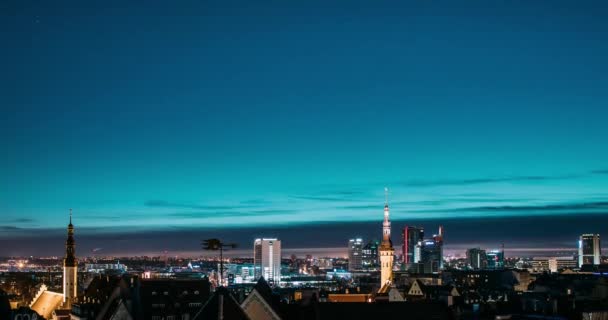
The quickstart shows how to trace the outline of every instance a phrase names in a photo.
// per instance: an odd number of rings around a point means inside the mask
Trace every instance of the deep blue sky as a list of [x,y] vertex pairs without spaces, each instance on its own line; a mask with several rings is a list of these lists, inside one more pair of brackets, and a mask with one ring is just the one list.
[[[563,247],[550,239],[557,235],[574,241],[580,232],[608,232],[606,224],[588,223],[606,217],[608,197],[608,4],[604,1],[391,1],[271,1],[259,3],[248,1],[145,1],[101,1],[96,4],[79,1],[3,1],[0,5],[0,91],[0,223],[4,244],[16,234],[30,238],[57,233],[67,222],[68,208],[72,207],[82,237],[92,237],[82,250],[105,246],[101,232],[132,236],[132,231],[161,234],[181,227],[204,235],[209,230],[240,230],[243,243],[258,235],[283,234],[266,228],[291,228],[322,234],[313,240],[302,235],[283,247],[338,246],[352,236],[381,234],[371,223],[382,220],[383,186],[389,186],[395,238],[404,223],[428,223],[434,226],[445,221],[466,221],[467,228],[445,229],[459,243],[501,243],[488,232],[480,240],[472,231],[494,217],[511,220],[512,242],[525,243],[530,234],[517,238],[519,217],[536,216],[547,221],[559,220],[536,246]],[[158,240],[136,250],[182,249]],[[326,225],[341,225],[330,237]],[[344,225],[358,220],[361,230]],[[33,246],[24,246],[23,253],[37,252]],[[183,236],[195,248],[199,240]]]

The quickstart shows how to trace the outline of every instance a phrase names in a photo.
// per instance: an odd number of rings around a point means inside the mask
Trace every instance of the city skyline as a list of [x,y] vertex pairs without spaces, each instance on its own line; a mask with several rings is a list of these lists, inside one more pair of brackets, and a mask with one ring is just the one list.
[[606,4],[600,2],[570,3],[562,0],[549,3],[470,4],[398,3],[331,5],[313,1],[304,5],[293,4],[240,6],[194,2],[176,8],[156,3],[143,8],[136,4],[94,5],[9,2],[1,12],[0,25],[7,33],[3,63],[0,128],[0,251],[8,255],[60,254],[69,208],[73,208],[80,255],[92,252],[129,254],[196,251],[201,239],[215,237],[246,244],[259,237],[277,237],[283,241],[283,253],[291,249],[319,250],[341,247],[351,238],[380,239],[384,186],[389,188],[394,241],[404,225],[445,226],[446,252],[464,252],[468,247],[497,248],[505,242],[507,254],[529,250],[575,251],[580,233],[608,234],[608,125],[608,94],[605,89],[608,57]]

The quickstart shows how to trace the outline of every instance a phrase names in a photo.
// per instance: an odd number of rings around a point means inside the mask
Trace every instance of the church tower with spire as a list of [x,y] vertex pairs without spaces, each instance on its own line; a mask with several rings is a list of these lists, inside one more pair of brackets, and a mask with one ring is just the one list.
[[67,309],[71,309],[71,306],[77,296],[77,270],[78,264],[75,255],[74,227],[72,223],[72,209],[70,209],[70,222],[67,229],[68,233],[66,244],[66,254],[63,263],[63,297],[64,295],[63,304],[63,308]]
[[394,249],[392,243],[390,234],[391,232],[391,224],[389,215],[388,196],[388,190],[389,189],[385,188],[385,203],[384,210],[383,233],[383,239],[379,249],[381,270],[381,281],[380,285],[381,289],[388,284],[392,283],[392,274],[394,254]]

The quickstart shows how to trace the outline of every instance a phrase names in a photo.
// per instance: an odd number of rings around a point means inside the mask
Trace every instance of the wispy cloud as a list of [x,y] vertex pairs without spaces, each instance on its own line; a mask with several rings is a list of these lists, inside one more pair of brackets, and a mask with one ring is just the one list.
[[8,220],[8,222],[15,223],[31,223],[35,222],[35,220],[30,218],[18,218],[14,219]]
[[11,231],[20,230],[22,229],[16,226],[8,225],[2,225],[1,227],[0,225],[0,230],[7,231]]
[[520,211],[537,212],[541,211],[554,212],[569,211],[576,212],[600,209],[608,209],[608,202],[602,202],[573,203],[565,204],[536,205],[514,206],[486,206],[463,208],[450,209],[449,211],[476,211],[499,212],[509,212]]
[[290,196],[290,198],[300,200],[316,201],[325,202],[348,202],[355,201],[357,200],[339,197],[323,196],[302,195],[297,195],[295,196]]
[[598,170],[594,170],[590,172],[593,174],[608,175],[608,169],[600,169]]
[[429,180],[417,180],[405,181],[398,184],[402,186],[415,187],[451,186],[471,185],[480,184],[498,183],[509,182],[530,182],[537,181],[560,180],[572,179],[582,177],[582,175],[566,175],[554,176],[532,175],[527,176],[521,176],[485,178],[459,179]]
[[145,206],[150,207],[174,208],[185,208],[199,210],[226,210],[238,208],[243,207],[238,205],[234,206],[224,205],[201,205],[195,204],[179,203],[171,202],[163,200],[149,200],[144,203]]
[[195,219],[200,218],[214,218],[225,217],[264,216],[286,214],[292,214],[297,212],[296,210],[284,209],[263,209],[259,210],[243,210],[227,211],[203,212],[199,211],[191,212],[180,212],[170,213],[166,215],[173,217],[186,218],[191,218]]

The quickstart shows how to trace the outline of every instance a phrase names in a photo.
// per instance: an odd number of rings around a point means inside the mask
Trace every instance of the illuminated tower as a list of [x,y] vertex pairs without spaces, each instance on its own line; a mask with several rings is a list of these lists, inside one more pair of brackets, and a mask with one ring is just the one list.
[[388,190],[389,189],[385,188],[385,205],[384,210],[383,233],[383,239],[379,250],[380,254],[381,274],[381,288],[392,281],[392,274],[394,254],[394,250],[391,239],[390,235],[391,229],[391,225],[389,217],[388,194]]
[[579,243],[579,256],[578,254],[579,262],[579,267],[582,267],[584,265],[599,265],[601,256],[600,238],[600,234],[584,234],[580,236]]
[[74,227],[72,224],[72,209],[70,209],[70,222],[67,229],[68,231],[68,236],[66,242],[66,253],[63,266],[63,291],[64,301],[63,307],[67,309],[71,309],[71,306],[77,296],[77,261],[75,255]]
[[415,257],[416,247],[424,238],[424,230],[422,227],[410,226],[405,226],[402,233],[403,237],[403,247],[402,245],[403,262],[408,270],[413,266],[416,261]]
[[256,279],[263,276],[269,283],[279,285],[281,278],[281,240],[274,238],[259,238],[254,240],[254,273]]

